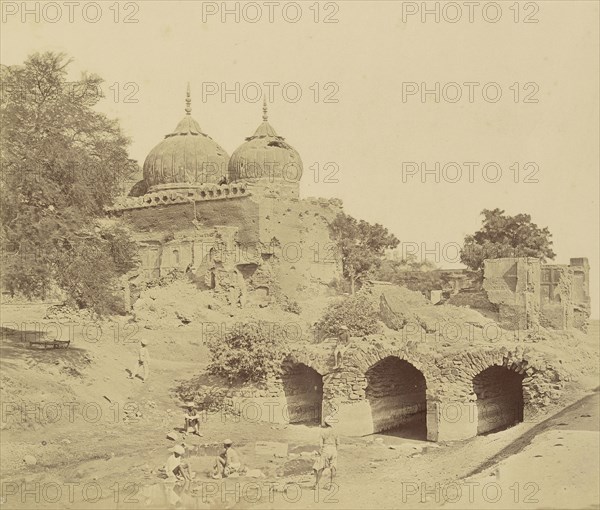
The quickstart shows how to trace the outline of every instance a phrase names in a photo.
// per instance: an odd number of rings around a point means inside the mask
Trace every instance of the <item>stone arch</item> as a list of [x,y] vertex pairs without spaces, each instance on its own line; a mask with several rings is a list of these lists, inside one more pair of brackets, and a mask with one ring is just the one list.
[[427,435],[427,386],[424,374],[411,363],[395,355],[390,355],[374,363],[365,373],[366,383],[365,398],[369,405],[373,424],[373,432],[379,432],[397,429],[400,435],[417,439],[426,439]]
[[287,421],[291,423],[320,424],[322,417],[323,393],[323,378],[321,374],[307,364],[295,361],[292,357],[287,357],[282,366],[283,370],[281,377],[283,390],[286,399]]
[[391,356],[407,362],[421,372],[428,383],[430,375],[428,369],[428,365],[431,365],[431,358],[415,352],[411,352],[411,346],[407,345],[402,348],[393,347],[389,347],[383,344],[372,341],[368,342],[354,339],[349,349],[345,352],[343,365],[348,368],[358,371],[364,374],[375,364]]
[[503,430],[523,421],[524,406],[523,389],[524,371],[514,367],[510,365],[492,365],[482,370],[473,377],[472,382],[473,392],[476,397],[477,435]]

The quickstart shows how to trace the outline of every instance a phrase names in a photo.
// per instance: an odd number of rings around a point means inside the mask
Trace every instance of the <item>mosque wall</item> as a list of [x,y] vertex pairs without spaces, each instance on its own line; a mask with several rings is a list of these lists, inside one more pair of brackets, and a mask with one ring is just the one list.
[[[342,209],[342,201],[335,199],[318,199],[288,200],[263,197],[259,201],[260,213],[260,228],[259,235],[261,243],[270,248],[277,262],[274,266],[274,273],[283,293],[291,297],[318,294],[320,286],[330,283],[335,278],[340,278],[342,273],[341,262],[335,243],[331,239],[328,225]],[[256,194],[252,197],[256,201]]]

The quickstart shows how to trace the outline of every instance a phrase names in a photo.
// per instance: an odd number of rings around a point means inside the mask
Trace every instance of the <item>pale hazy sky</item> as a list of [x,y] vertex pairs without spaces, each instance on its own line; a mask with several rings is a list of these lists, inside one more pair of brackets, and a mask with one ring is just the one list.
[[[479,227],[481,209],[499,207],[511,214],[527,212],[539,226],[547,226],[553,234],[556,263],[567,263],[570,257],[588,256],[592,269],[593,314],[598,317],[599,231],[599,4],[595,1],[547,1],[523,3],[516,10],[514,2],[481,2],[470,15],[466,3],[426,2],[427,7],[441,16],[408,14],[423,2],[378,1],[278,2],[272,6],[273,22],[269,22],[269,2],[224,3],[234,13],[221,20],[222,2],[143,1],[139,2],[80,2],[70,7],[68,2],[2,2],[1,63],[8,65],[20,63],[32,52],[49,50],[66,52],[74,59],[73,78],[85,69],[106,79],[101,110],[120,119],[125,132],[133,139],[130,156],[142,163],[146,155],[183,117],[186,83],[191,81],[194,118],[230,153],[261,123],[261,104],[252,83],[278,82],[269,112],[271,125],[299,151],[304,163],[303,196],[341,197],[349,214],[386,225],[401,240],[404,251],[417,248],[442,267],[456,267],[454,246]],[[452,161],[462,165],[462,179],[449,166],[436,183],[434,175],[402,175],[410,162],[425,163],[429,170]],[[440,83],[440,102],[431,93],[421,102],[421,83],[432,89]],[[339,166],[333,182],[322,182],[331,171],[330,161]],[[214,83],[220,92],[203,98],[202,91]],[[417,84],[419,92],[402,98],[410,82]],[[222,89],[236,90],[240,91],[239,103],[233,93],[221,98]],[[476,162],[472,182],[465,162]],[[496,103],[491,102],[499,87],[503,95]],[[488,165],[485,179],[480,168],[491,162],[500,166]],[[23,22],[22,4],[31,10]],[[462,99],[452,103],[459,89]],[[292,102],[299,89],[303,97]],[[327,95],[339,102],[324,102]],[[281,91],[287,83],[287,100]]]

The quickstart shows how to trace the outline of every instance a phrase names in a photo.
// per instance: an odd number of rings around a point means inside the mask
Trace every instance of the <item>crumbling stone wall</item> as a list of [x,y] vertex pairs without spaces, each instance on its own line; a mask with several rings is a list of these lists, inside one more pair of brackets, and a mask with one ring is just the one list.
[[546,265],[542,266],[541,279],[541,311],[540,324],[545,327],[555,329],[567,329],[573,326],[573,304],[572,300],[573,278],[573,272],[567,265]]
[[523,330],[536,327],[539,323],[540,299],[540,259],[522,257],[524,258],[504,258],[485,260],[484,265],[484,279],[483,288],[487,293],[489,301],[497,305],[499,310],[499,323],[504,329],[517,330]]
[[329,224],[341,210],[341,201],[332,199],[277,200],[267,197],[259,197],[255,195],[252,199],[258,201],[260,209],[260,240],[263,245],[271,248],[274,273],[283,293],[291,298],[314,296],[318,295],[324,285],[341,276],[341,260],[338,255],[336,246],[330,237]]
[[591,302],[589,286],[589,263],[587,258],[570,258],[570,267],[573,271],[573,285],[572,289],[573,315],[573,326],[586,332],[591,311]]
[[304,344],[293,350],[284,363],[284,375],[267,383],[266,387],[256,388],[247,386],[227,389],[224,398],[226,407],[238,413],[251,412],[251,420],[285,423],[318,420],[319,416],[332,415],[341,435],[362,436],[405,425],[411,420],[425,419],[427,439],[433,441],[462,440],[525,420],[535,419],[540,409],[558,401],[569,376],[563,369],[551,363],[544,353],[517,343],[512,346],[479,344],[442,352],[437,347],[406,342],[399,336],[377,336],[352,339],[339,368],[334,368],[333,351],[335,343]]
[[542,265],[538,259],[528,258],[503,258],[485,261],[483,289],[487,292],[489,301],[497,305],[499,309],[499,323],[506,329],[533,329],[540,325],[552,329],[568,329],[574,327],[585,330],[590,311],[589,286],[589,265],[586,259],[571,259],[571,265]]
[[281,196],[256,188],[253,196],[245,186],[232,184],[228,186],[206,186],[186,191],[179,189],[130,198],[110,211],[112,215],[122,217],[135,233],[135,237],[142,248],[142,276],[147,279],[153,279],[173,270],[185,271],[190,264],[202,273],[208,273],[211,261],[206,261],[213,243],[218,244],[214,232],[235,230],[235,243],[226,242],[224,250],[218,249],[222,264],[229,269],[236,265],[244,265],[269,263],[272,276],[269,286],[250,284],[251,291],[262,286],[268,293],[281,292],[291,299],[318,295],[333,279],[341,277],[341,263],[335,243],[331,240],[328,225],[342,209],[341,201],[334,199],[294,199],[285,193]]
[[162,204],[155,207],[135,208],[116,210],[112,214],[123,218],[128,225],[136,232],[140,238],[155,238],[168,233],[193,236],[199,231],[224,226],[234,227],[238,228],[239,234],[238,242],[242,244],[255,245],[258,241],[258,205],[247,196],[238,198]]

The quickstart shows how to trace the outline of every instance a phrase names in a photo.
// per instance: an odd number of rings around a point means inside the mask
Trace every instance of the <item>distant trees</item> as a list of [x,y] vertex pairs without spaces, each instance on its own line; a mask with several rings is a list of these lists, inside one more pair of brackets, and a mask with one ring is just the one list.
[[482,270],[484,259],[492,259],[506,257],[537,257],[545,261],[549,259],[554,259],[555,255],[551,247],[551,235],[547,227],[541,228],[531,221],[531,216],[527,214],[518,214],[514,216],[505,215],[505,211],[497,208],[493,210],[484,209],[481,214],[484,218],[482,228],[472,235],[466,235],[461,252],[461,261],[471,269],[476,270]]
[[342,258],[343,274],[349,280],[352,294],[355,294],[356,282],[366,277],[368,273],[380,265],[386,250],[396,248],[400,241],[384,227],[379,224],[371,224],[363,220],[358,220],[344,213],[339,213],[330,225],[331,236],[336,242]]
[[403,280],[404,276],[407,271],[413,271],[428,272],[436,269],[435,264],[429,260],[419,260],[415,254],[408,254],[405,258],[393,257],[387,256],[383,258],[379,266],[372,271],[372,275],[373,279],[397,283]]
[[42,297],[56,284],[66,292],[71,303],[79,307],[89,307],[98,312],[111,312],[114,308],[113,294],[117,278],[136,266],[136,246],[124,227],[102,220],[105,207],[111,203],[120,190],[121,183],[137,170],[137,165],[128,158],[127,148],[130,142],[122,133],[117,123],[92,109],[102,97],[100,90],[101,78],[92,74],[83,74],[77,82],[67,82],[67,72],[70,61],[62,54],[50,53],[35,54],[27,58],[24,65],[3,67],[0,72],[1,97],[0,102],[0,163],[2,167],[0,198],[2,206],[0,240],[3,252],[3,285],[12,291],[21,293],[28,297]]

